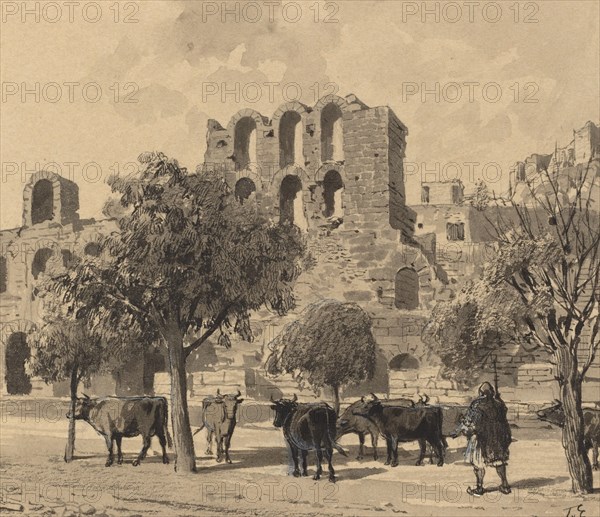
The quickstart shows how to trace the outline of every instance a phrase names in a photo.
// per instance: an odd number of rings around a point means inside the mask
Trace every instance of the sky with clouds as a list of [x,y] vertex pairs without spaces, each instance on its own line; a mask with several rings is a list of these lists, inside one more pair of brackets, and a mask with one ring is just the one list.
[[1,45],[2,112],[1,117],[1,228],[20,226],[22,190],[32,171],[49,165],[80,184],[81,217],[101,217],[101,208],[110,191],[104,182],[113,171],[127,172],[141,151],[161,150],[191,169],[203,161],[207,120],[214,117],[224,125],[237,110],[250,106],[269,118],[285,100],[296,98],[312,106],[320,96],[334,91],[343,96],[353,93],[370,106],[389,105],[409,129],[407,152],[409,201],[416,202],[419,182],[425,173],[442,179],[460,175],[464,183],[486,176],[497,192],[507,187],[509,164],[534,152],[547,152],[570,141],[573,129],[600,120],[599,2],[595,1],[487,2],[436,2],[370,1],[228,2],[229,14],[223,15],[224,2],[170,1],[122,2],[99,2],[99,13],[84,2],[72,12],[40,11],[40,19],[18,12],[19,2],[3,2]]

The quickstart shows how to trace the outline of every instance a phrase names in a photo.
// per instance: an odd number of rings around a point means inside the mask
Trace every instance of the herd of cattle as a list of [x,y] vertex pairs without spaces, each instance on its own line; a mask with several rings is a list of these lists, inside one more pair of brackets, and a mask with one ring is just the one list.
[[[365,437],[370,435],[374,458],[377,461],[377,444],[379,435],[385,438],[387,449],[386,465],[398,466],[398,443],[417,441],[420,447],[420,453],[416,464],[421,466],[429,444],[431,464],[435,454],[438,467],[443,465],[447,443],[446,438],[456,438],[468,406],[454,405],[432,405],[426,396],[417,402],[410,399],[380,399],[372,393],[354,402],[338,417],[332,407],[325,402],[299,403],[295,394],[292,399],[271,400],[271,408],[275,413],[273,425],[282,429],[294,467],[293,476],[307,476],[307,452],[316,451],[316,472],[312,479],[321,479],[323,456],[328,460],[329,481],[335,481],[335,473],[332,463],[333,449],[346,456],[346,452],[337,442],[341,436],[351,433],[357,434],[359,439],[358,459],[363,458]],[[74,417],[86,421],[105,439],[108,450],[107,466],[113,465],[113,445],[117,443],[118,463],[122,463],[121,442],[123,437],[143,436],[143,448],[132,464],[137,466],[145,457],[153,436],[157,436],[163,451],[163,463],[169,463],[165,445],[172,447],[168,426],[167,402],[164,397],[108,397],[93,399],[86,396],[77,400]],[[241,393],[222,395],[217,389],[217,395],[203,399],[201,427],[194,432],[207,428],[207,454],[212,455],[212,440],[216,441],[216,462],[231,462],[229,451],[237,420],[237,409],[242,402]],[[584,408],[585,434],[585,450],[593,449],[593,467],[598,470],[598,447],[600,443],[600,409]],[[564,413],[559,402],[537,413],[539,419],[563,427]]]

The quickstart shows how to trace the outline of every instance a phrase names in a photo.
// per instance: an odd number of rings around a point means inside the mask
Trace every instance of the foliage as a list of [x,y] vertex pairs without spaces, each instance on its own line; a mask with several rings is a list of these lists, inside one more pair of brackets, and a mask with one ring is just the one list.
[[301,385],[307,384],[317,391],[324,386],[339,387],[372,379],[374,374],[376,359],[376,343],[371,330],[371,320],[367,313],[355,303],[344,303],[334,300],[325,300],[310,305],[304,310],[299,319],[286,326],[283,330],[269,345],[271,352],[266,364],[267,372],[272,375],[291,372]]
[[100,257],[79,264],[63,278],[62,291],[65,301],[76,306],[75,315],[92,321],[102,334],[112,339],[123,333],[136,336],[138,341],[150,344],[159,340],[167,345],[172,385],[172,410],[177,460],[183,467],[181,471],[195,471],[195,458],[186,399],[185,362],[188,356],[219,330],[218,344],[231,347],[229,333],[234,332],[247,341],[253,340],[249,319],[250,312],[265,306],[278,314],[284,314],[295,305],[293,286],[301,272],[305,251],[305,242],[298,228],[290,224],[278,225],[268,221],[249,202],[241,206],[222,177],[210,172],[192,174],[164,154],[151,152],[140,155],[141,171],[126,177],[111,177],[109,183],[113,192],[119,195],[124,214],[118,221],[119,231],[102,239]]
[[28,363],[28,370],[31,375],[41,377],[46,383],[69,380],[73,371],[78,371],[78,380],[89,380],[90,376],[100,371],[103,365],[102,360],[106,352],[103,348],[99,336],[91,332],[85,321],[72,318],[64,315],[60,315],[44,324],[33,332],[30,341],[32,345],[31,350],[31,356]]
[[[95,330],[93,322],[81,317],[77,317],[73,307],[64,304],[61,294],[64,278],[70,274],[63,271],[59,276],[46,278],[44,282],[37,286],[37,295],[43,303],[43,311],[41,321],[28,340],[31,344],[31,356],[27,365],[30,375],[41,377],[47,383],[69,380],[74,373],[78,381],[88,381],[92,375],[113,370],[137,351],[129,342],[127,331],[112,341]],[[71,266],[82,259],[73,257]]]
[[482,369],[485,365],[489,365],[493,353],[506,344],[519,339],[518,325],[523,308],[522,304],[507,290],[492,289],[485,281],[468,282],[453,300],[438,303],[434,308],[422,335],[423,341],[430,346],[430,350],[441,359],[443,366],[443,376],[468,389],[477,383]]
[[473,206],[476,210],[480,211],[484,211],[488,206],[490,202],[490,197],[488,189],[486,184],[483,180],[479,180],[476,184],[475,191],[474,195],[470,202],[471,206]]
[[[563,441],[575,493],[588,493],[592,491],[592,471],[584,446],[582,399],[582,383],[600,347],[598,307],[600,287],[600,221],[598,211],[598,167],[592,156],[588,165],[571,168],[567,178],[559,172],[541,171],[535,182],[529,180],[529,204],[518,205],[513,198],[509,211],[494,210],[495,220],[489,217],[489,209],[484,215],[497,234],[497,252],[485,263],[480,280],[463,289],[455,302],[443,304],[435,310],[428,331],[437,350],[441,352],[445,336],[451,336],[445,345],[448,349],[442,356],[448,369],[455,374],[459,369],[466,370],[468,353],[487,331],[491,329],[535,345],[551,355],[565,413]],[[472,327],[464,333],[452,328],[465,321]],[[474,301],[475,313],[460,314],[460,310]],[[569,188],[569,195],[564,193],[566,183]]]
[[[158,331],[168,320],[176,321],[183,335],[193,335],[202,330],[200,341],[192,340],[186,351],[186,356],[218,328],[226,336],[225,329],[231,328],[246,340],[252,340],[248,319],[249,312],[265,305],[279,314],[284,314],[295,305],[292,287],[302,269],[299,259],[305,255],[305,245],[296,226],[271,224],[250,207],[238,205],[223,178],[210,173],[190,174],[176,162],[159,153],[144,153],[139,159],[145,167],[140,176],[114,177],[109,181],[113,191],[120,194],[122,206],[134,209],[119,221],[120,231],[106,238],[102,243],[104,259],[81,265],[72,281],[65,284],[69,299],[86,300],[85,309],[104,322],[122,329],[134,327],[139,330],[148,325]],[[228,338],[222,337],[219,342],[226,343]]]

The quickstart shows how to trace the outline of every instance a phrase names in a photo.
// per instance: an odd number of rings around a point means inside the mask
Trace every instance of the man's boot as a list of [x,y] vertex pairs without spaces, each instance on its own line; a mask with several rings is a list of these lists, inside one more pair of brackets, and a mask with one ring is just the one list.
[[505,494],[509,494],[511,493],[511,489],[507,480],[506,471],[506,465],[501,465],[496,467],[497,472],[501,480],[501,484],[499,489],[501,493]]
[[479,497],[484,494],[483,481],[485,473],[485,468],[478,468],[474,467],[476,477],[476,481],[477,485],[474,489],[470,487],[467,488],[467,493],[470,495]]

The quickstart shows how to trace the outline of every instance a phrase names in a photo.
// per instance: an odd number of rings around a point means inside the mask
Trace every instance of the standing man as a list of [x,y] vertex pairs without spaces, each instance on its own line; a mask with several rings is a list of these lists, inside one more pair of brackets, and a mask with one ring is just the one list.
[[506,477],[506,467],[509,456],[509,447],[512,440],[510,427],[507,418],[507,407],[489,382],[484,382],[479,389],[479,397],[472,401],[466,416],[456,431],[456,435],[461,433],[467,435],[468,443],[465,456],[474,468],[477,484],[475,488],[468,487],[467,493],[476,496],[480,496],[484,494],[483,482],[486,466],[494,466],[501,480],[500,491],[504,494],[509,494],[511,490]]

